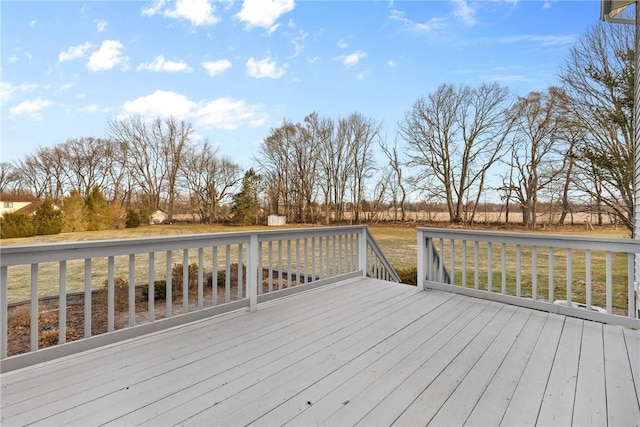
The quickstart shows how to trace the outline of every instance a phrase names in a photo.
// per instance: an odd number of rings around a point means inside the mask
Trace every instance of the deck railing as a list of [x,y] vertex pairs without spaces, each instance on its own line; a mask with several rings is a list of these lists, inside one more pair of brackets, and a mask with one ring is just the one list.
[[[191,235],[138,239],[125,239],[1,247],[0,255],[0,355],[3,371],[66,355],[244,307],[255,310],[260,302],[352,277],[370,276],[392,281],[400,280],[365,226],[350,226]],[[18,327],[28,328],[28,352],[16,356],[8,331],[15,333]],[[47,316],[57,316],[57,330],[43,330],[40,320],[44,309]],[[68,326],[72,306],[76,308],[74,316],[82,318],[82,328]],[[52,342],[59,345],[41,349]]]
[[619,324],[640,329],[638,291],[634,279],[634,257],[640,250],[640,243],[630,239],[608,239],[584,237],[445,229],[418,228],[418,286],[449,291],[602,322]]

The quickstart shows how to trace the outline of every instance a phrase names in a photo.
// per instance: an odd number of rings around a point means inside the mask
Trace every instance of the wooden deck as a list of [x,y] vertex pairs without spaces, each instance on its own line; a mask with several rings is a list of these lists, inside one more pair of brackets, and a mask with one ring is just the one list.
[[436,291],[422,292],[413,287],[368,279],[354,279],[259,305],[258,312],[239,311],[2,375],[2,425],[284,425],[599,425],[638,425],[640,421],[640,331],[602,324]]

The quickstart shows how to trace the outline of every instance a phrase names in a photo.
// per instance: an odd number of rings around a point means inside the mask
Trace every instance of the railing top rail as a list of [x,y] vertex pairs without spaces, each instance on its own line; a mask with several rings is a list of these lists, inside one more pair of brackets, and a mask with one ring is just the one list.
[[437,228],[419,227],[415,230],[426,234],[431,237],[439,238],[465,240],[473,240],[496,243],[519,244],[527,244],[533,246],[541,246],[562,248],[585,249],[629,253],[640,253],[640,241],[632,239],[612,238],[603,238],[583,236],[574,236],[554,234],[541,234],[485,231],[458,229],[449,229]]
[[82,241],[23,245],[7,246],[0,246],[0,266],[4,267],[25,263],[25,258],[29,258],[29,263],[33,263],[123,255],[149,252],[175,250],[212,245],[222,245],[249,242],[251,235],[258,235],[259,241],[277,240],[279,236],[284,239],[300,236],[306,237],[338,235],[356,232],[361,232],[364,226],[343,226],[339,227],[323,227],[268,230],[255,230],[236,232],[227,232],[194,234],[128,239],[117,239]]

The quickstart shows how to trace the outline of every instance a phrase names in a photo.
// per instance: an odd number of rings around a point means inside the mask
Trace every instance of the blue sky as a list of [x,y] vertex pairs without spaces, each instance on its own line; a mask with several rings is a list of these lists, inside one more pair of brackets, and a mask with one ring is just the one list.
[[388,139],[394,140],[396,125],[417,98],[431,92],[444,83],[477,85],[496,80],[520,96],[558,83],[556,75],[571,47],[599,18],[600,1],[470,1],[387,1],[199,0],[152,1],[1,1],[1,161],[17,161],[38,148],[82,136],[106,137],[108,118],[137,114],[152,117],[170,115],[193,124],[199,138],[207,139],[245,168],[253,165],[252,156],[261,140],[285,118],[298,122],[311,112],[335,118],[357,112],[384,123]]

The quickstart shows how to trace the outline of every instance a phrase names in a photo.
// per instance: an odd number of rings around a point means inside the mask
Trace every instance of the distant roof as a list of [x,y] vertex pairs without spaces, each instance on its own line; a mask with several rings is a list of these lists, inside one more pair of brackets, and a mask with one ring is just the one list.
[[39,200],[39,199],[35,197],[30,195],[18,194],[4,193],[0,193],[0,201],[15,202],[35,202]]
[[33,214],[44,202],[37,200],[24,207],[13,212],[14,213],[16,214],[29,215]]

